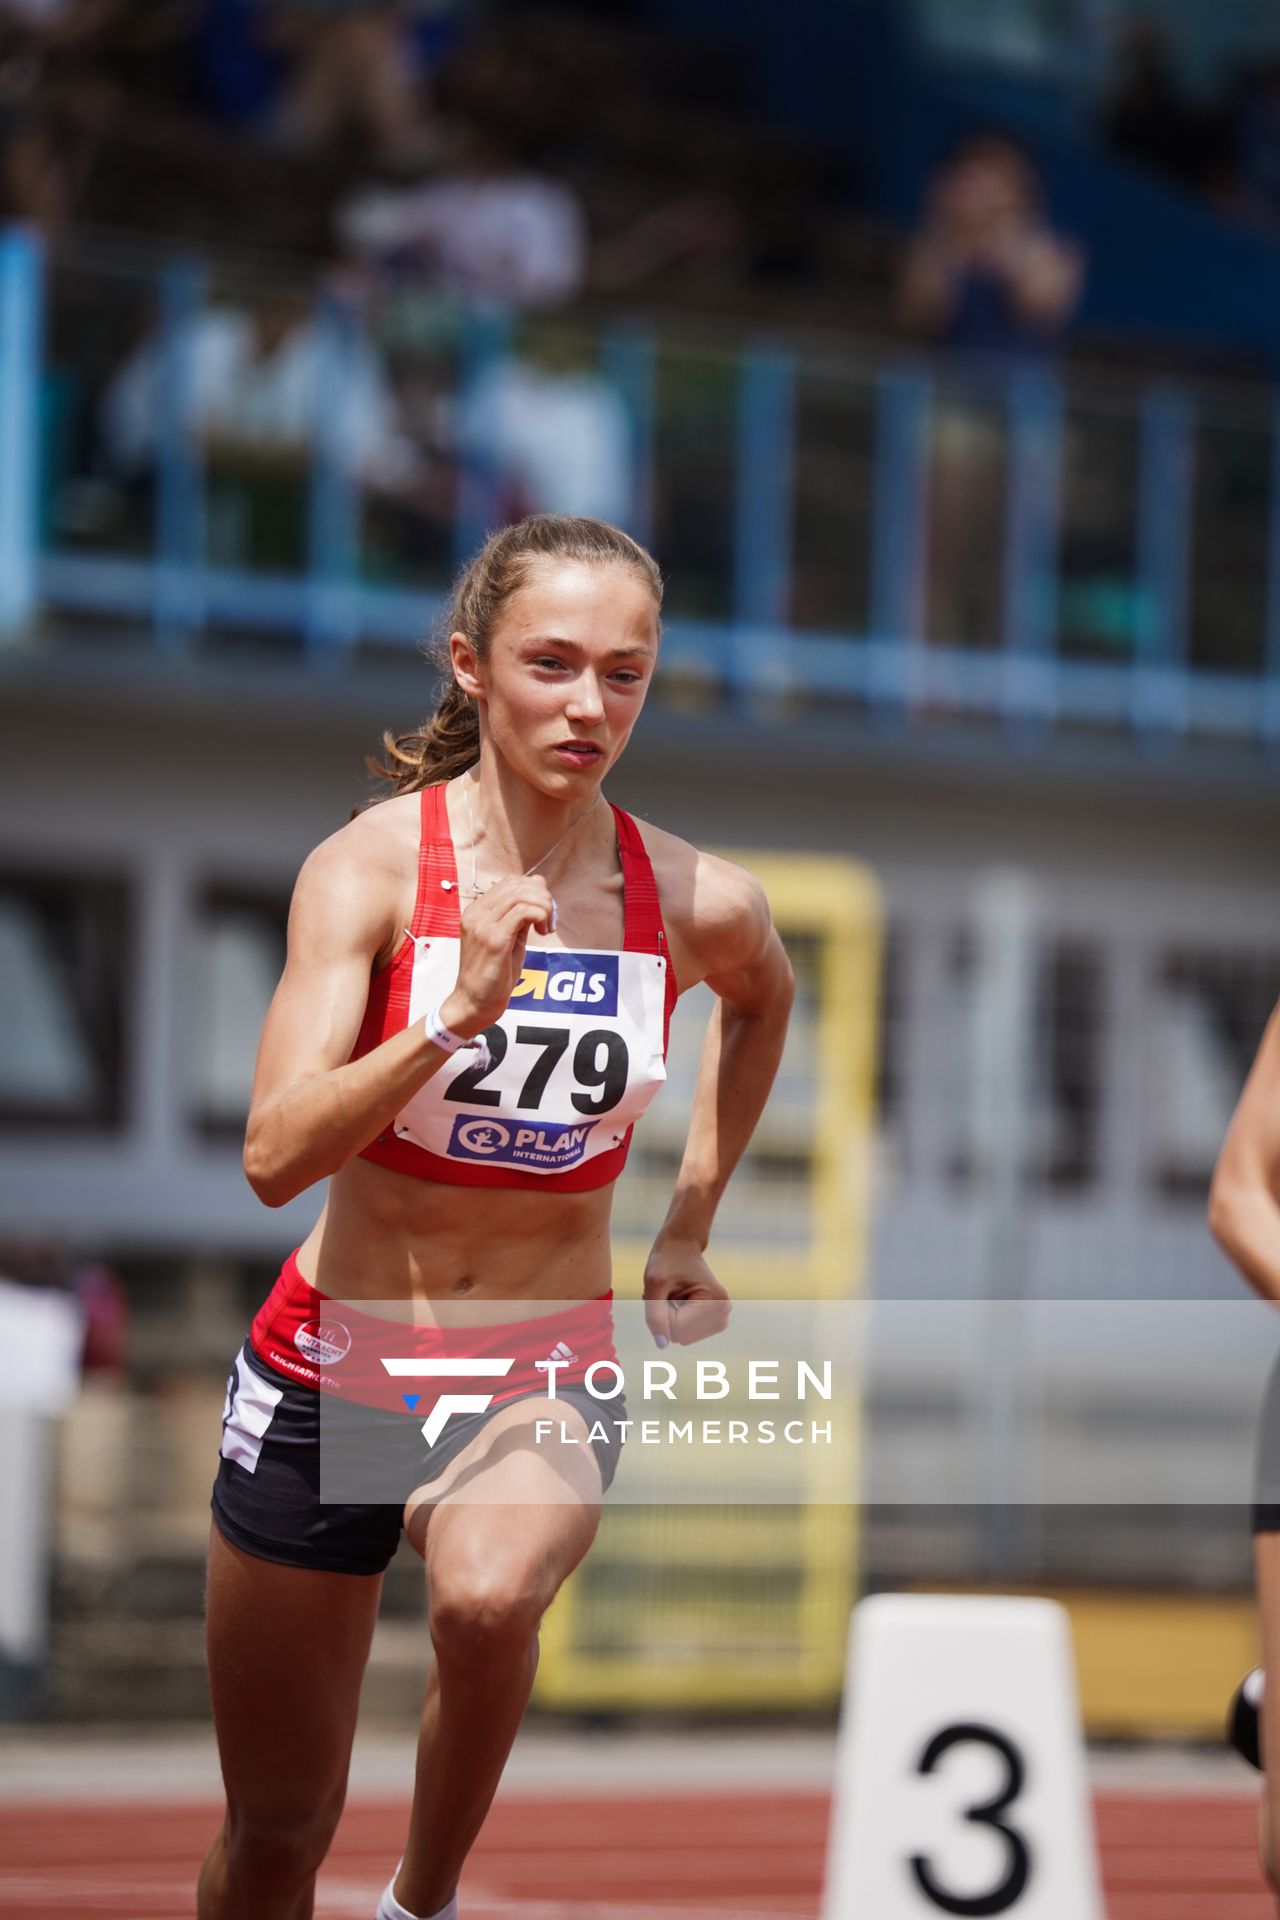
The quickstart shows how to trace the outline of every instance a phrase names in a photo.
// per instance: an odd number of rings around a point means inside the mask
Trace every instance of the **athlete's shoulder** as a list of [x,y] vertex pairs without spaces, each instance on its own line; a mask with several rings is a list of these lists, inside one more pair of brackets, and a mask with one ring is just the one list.
[[316,845],[304,860],[299,879],[327,882],[345,877],[377,879],[381,874],[402,873],[406,852],[416,851],[421,797],[415,793],[392,796],[364,809]]
[[344,930],[364,946],[372,937],[379,948],[389,936],[390,922],[398,919],[407,875],[415,869],[421,799],[417,793],[393,796],[361,812],[314,847],[304,860],[295,886],[291,914],[291,936],[299,927],[310,937],[323,928]]
[[720,975],[749,967],[767,946],[773,925],[767,896],[758,878],[735,862],[707,851],[647,821],[635,821],[652,866],[664,922],[673,945],[673,964],[682,989],[712,975]]

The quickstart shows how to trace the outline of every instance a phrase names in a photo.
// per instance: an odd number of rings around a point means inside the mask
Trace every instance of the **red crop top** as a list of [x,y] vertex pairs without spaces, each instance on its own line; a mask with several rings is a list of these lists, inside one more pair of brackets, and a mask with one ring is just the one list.
[[[605,1186],[617,1178],[625,1162],[634,1122],[664,1078],[670,1013],[677,997],[652,866],[633,818],[614,806],[624,890],[624,943],[621,952],[527,948],[523,975],[501,1020],[486,1032],[494,1065],[481,1073],[469,1049],[453,1054],[360,1156],[402,1173],[452,1184],[574,1192]],[[417,893],[411,927],[388,965],[372,976],[366,1011],[351,1057],[356,1060],[438,1004],[456,980],[460,917],[457,872],[443,784],[422,789]]]

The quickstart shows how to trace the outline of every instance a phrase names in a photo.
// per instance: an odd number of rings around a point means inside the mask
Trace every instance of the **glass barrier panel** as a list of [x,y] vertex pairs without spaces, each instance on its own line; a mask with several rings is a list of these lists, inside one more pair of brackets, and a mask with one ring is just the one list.
[[1139,424],[1134,407],[1117,399],[1068,386],[1064,415],[1060,499],[1058,652],[1062,658],[1103,661],[1128,661],[1136,654],[1142,626],[1143,596],[1138,569],[1138,496],[1140,480]]
[[926,479],[927,551],[926,635],[935,644],[990,650],[1000,645],[1004,621],[1003,561],[1007,522],[1009,434],[1005,377],[995,374],[987,378],[948,366],[939,372],[929,422]]
[[47,265],[43,377],[40,400],[40,475],[39,538],[42,552],[145,557],[154,551],[156,522],[157,395],[145,356],[161,322],[160,270],[133,269],[73,253]]
[[[312,474],[327,370],[319,306],[311,292],[289,284],[215,276],[202,307],[192,318],[191,399],[193,430],[204,478],[202,557],[212,568],[241,574],[303,575],[311,561],[309,534]],[[338,437],[357,459],[363,398],[350,387],[339,403],[352,412],[351,434]]]
[[1257,422],[1270,411],[1257,406],[1252,420],[1213,416],[1206,408],[1195,435],[1191,586],[1189,608],[1188,664],[1217,672],[1260,673],[1265,667],[1267,599],[1273,448],[1273,429]]
[[875,391],[868,379],[845,368],[806,365],[801,361],[796,374],[794,430],[791,625],[799,631],[848,636],[864,634],[870,627],[870,560],[875,480]]
[[637,448],[642,424],[609,366],[604,342],[595,328],[527,317],[514,332],[509,353],[493,358],[482,374],[476,412],[492,421],[489,459],[509,496],[512,519],[531,511],[594,517],[630,529],[637,524]]
[[359,576],[365,585],[438,595],[445,590],[455,571],[459,493],[471,424],[462,390],[467,321],[456,305],[430,289],[403,285],[372,302],[364,315],[365,376],[375,400],[377,422],[354,476],[358,495],[356,536]]
[[735,457],[737,442],[738,367],[733,356],[669,341],[660,348],[656,375],[654,545],[668,580],[666,617],[720,621],[731,617],[734,564]]

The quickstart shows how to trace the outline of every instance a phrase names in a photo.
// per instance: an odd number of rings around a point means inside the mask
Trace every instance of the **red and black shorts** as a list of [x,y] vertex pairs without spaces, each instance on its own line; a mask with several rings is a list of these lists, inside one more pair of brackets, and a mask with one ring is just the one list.
[[[259,1359],[246,1340],[229,1379],[218,1470],[211,1505],[218,1528],[231,1543],[260,1558],[311,1569],[360,1574],[384,1572],[398,1547],[404,1502],[321,1502],[321,1394],[276,1374]],[[359,1409],[363,1441],[374,1440],[404,1458],[405,1495],[436,1478],[499,1410],[496,1404],[482,1413],[455,1413],[430,1449],[415,1424],[376,1409]],[[606,1489],[612,1483],[622,1443],[617,1423],[627,1415],[622,1397],[603,1403],[578,1387],[558,1385],[556,1397],[580,1408],[590,1429],[603,1426],[609,1438],[590,1442]],[[324,1419],[334,1419],[336,1408],[326,1404]]]
[[[416,1488],[432,1483],[503,1407],[525,1398],[548,1398],[548,1378],[531,1356],[554,1355],[558,1367],[553,1396],[581,1410],[605,1491],[613,1480],[622,1443],[625,1400],[590,1393],[582,1380],[594,1360],[614,1360],[610,1294],[549,1316],[443,1335],[435,1328],[392,1326],[319,1294],[299,1275],[292,1255],[228,1377],[219,1462],[211,1503],[216,1524],[229,1542],[260,1558],[316,1570],[363,1574],[382,1573],[398,1548],[405,1500]],[[419,1380],[388,1377],[382,1355],[405,1349],[439,1363],[441,1356],[506,1351],[512,1362],[483,1411],[451,1411],[432,1442],[423,1434],[423,1418],[439,1395]],[[361,1497],[344,1497],[344,1476]]]

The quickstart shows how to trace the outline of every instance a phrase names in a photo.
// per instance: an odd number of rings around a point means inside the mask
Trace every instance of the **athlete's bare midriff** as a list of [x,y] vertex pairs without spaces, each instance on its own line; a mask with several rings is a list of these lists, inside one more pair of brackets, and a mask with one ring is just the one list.
[[299,1271],[319,1291],[335,1298],[377,1300],[520,1299],[533,1305],[597,1297],[611,1286],[609,1227],[612,1186],[574,1194],[491,1188],[467,1188],[411,1177],[357,1158],[332,1178],[325,1208],[297,1254]]

